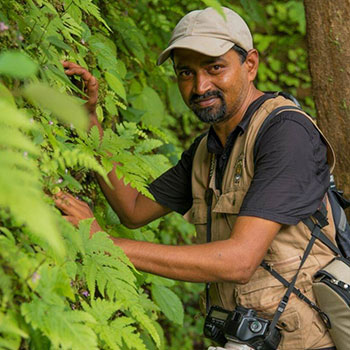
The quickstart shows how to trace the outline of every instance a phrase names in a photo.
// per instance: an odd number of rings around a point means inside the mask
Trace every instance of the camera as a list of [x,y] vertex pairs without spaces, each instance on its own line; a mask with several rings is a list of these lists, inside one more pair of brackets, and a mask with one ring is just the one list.
[[238,305],[235,310],[231,311],[226,310],[218,306],[212,306],[205,320],[204,329],[204,336],[213,340],[222,346],[228,341],[232,341],[246,344],[257,350],[276,350],[281,340],[281,334],[278,328],[269,329],[270,321],[263,318],[257,317],[256,311],[252,309],[248,309]]

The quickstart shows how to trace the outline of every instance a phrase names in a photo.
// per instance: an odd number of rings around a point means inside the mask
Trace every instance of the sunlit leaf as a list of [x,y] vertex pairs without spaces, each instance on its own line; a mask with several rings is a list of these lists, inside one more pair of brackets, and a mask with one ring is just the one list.
[[217,0],[202,0],[203,2],[206,6],[214,8],[223,18],[226,18],[225,14],[219,1]]
[[9,104],[13,106],[15,106],[15,101],[12,94],[11,93],[4,85],[0,83],[0,99],[5,101]]
[[140,110],[144,110],[145,114],[142,116],[142,120],[145,124],[149,125],[160,126],[165,114],[164,107],[163,103],[156,91],[150,87],[146,86],[142,91],[142,92],[133,102],[133,107]]
[[152,285],[152,294],[153,298],[156,303],[168,319],[176,323],[181,325],[183,322],[184,313],[182,304],[180,300],[177,295],[168,288],[164,286],[160,285]]
[[23,91],[24,96],[33,102],[37,103],[42,108],[49,110],[63,122],[73,125],[79,129],[87,129],[89,121],[88,120],[87,115],[83,107],[73,98],[67,95],[60,93],[56,90],[42,83],[33,83],[25,87]]
[[115,75],[111,73],[107,72],[106,71],[105,76],[106,80],[109,85],[118,95],[119,96],[125,100],[126,100],[126,92],[124,87],[120,79]]
[[17,51],[6,51],[0,54],[0,74],[8,75],[14,78],[24,79],[25,78],[29,78],[35,75],[38,69],[38,65],[34,62],[26,55],[21,52]]

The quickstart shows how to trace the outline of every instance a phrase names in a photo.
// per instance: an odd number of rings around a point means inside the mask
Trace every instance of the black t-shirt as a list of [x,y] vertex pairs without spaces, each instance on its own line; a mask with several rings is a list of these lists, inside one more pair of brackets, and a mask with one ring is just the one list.
[[[315,127],[307,118],[296,111],[285,111],[268,121],[258,137],[255,147],[255,170],[253,179],[240,209],[239,216],[254,216],[289,225],[295,225],[301,220],[313,214],[318,207],[329,185],[329,168],[327,162],[327,148],[321,136]],[[185,213],[192,207],[192,199],[191,178],[193,157],[203,134],[196,139],[188,150],[184,151],[179,162],[149,185],[150,191],[159,203],[181,214]],[[246,131],[251,117],[261,104],[274,95],[265,94],[250,105],[240,123],[230,134],[224,149],[212,127],[208,133],[208,151],[215,154],[217,158],[216,188],[221,188],[221,182],[231,150],[238,135]]]

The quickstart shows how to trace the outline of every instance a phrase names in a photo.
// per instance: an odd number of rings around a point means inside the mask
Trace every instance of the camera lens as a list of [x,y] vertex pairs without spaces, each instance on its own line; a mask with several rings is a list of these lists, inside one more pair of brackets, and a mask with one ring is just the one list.
[[254,333],[256,333],[260,332],[263,326],[262,325],[259,321],[255,321],[251,322],[249,326],[250,330]]

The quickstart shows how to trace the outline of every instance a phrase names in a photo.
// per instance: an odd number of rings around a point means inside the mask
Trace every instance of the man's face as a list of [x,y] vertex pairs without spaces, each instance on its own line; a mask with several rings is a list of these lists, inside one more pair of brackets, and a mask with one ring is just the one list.
[[234,51],[230,50],[224,55],[217,57],[207,56],[191,50],[185,49],[174,49],[174,65],[180,91],[185,102],[198,117],[202,121],[207,123],[214,124],[230,119],[238,111],[242,104],[247,93],[249,82],[246,70],[244,64],[241,64],[238,54]]

